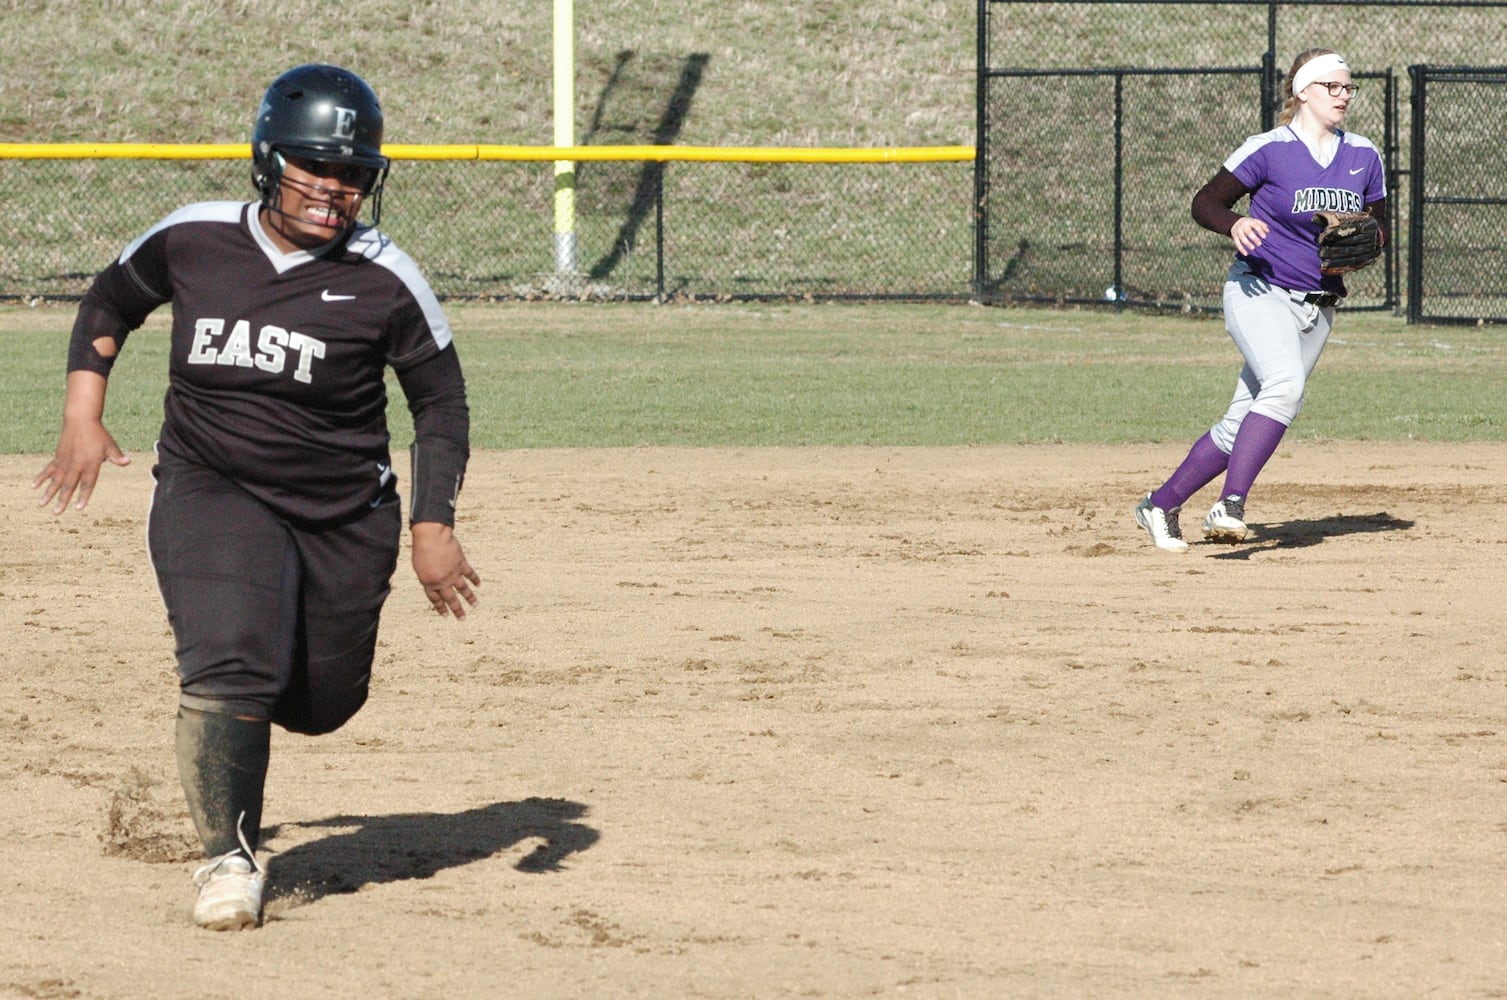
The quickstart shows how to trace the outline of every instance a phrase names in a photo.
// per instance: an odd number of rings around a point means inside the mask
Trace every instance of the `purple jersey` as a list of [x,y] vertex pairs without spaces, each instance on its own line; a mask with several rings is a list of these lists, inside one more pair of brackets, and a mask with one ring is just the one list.
[[1243,256],[1255,274],[1272,284],[1292,290],[1345,292],[1341,277],[1321,275],[1316,238],[1322,227],[1311,219],[1317,211],[1363,212],[1366,205],[1386,199],[1384,171],[1380,155],[1369,139],[1344,131],[1338,131],[1339,145],[1331,163],[1322,167],[1291,126],[1286,125],[1251,137],[1225,161],[1224,166],[1250,193],[1249,216],[1266,222],[1271,230],[1261,246],[1252,254]]

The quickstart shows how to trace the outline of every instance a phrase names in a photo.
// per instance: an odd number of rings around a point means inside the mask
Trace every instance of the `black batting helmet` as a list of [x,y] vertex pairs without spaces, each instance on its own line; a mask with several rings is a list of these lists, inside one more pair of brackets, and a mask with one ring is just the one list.
[[252,178],[265,204],[274,204],[282,174],[281,155],[368,168],[372,179],[366,190],[375,224],[380,214],[380,195],[391,160],[382,155],[383,115],[376,93],[358,75],[340,67],[323,64],[307,64],[286,71],[270,85],[261,103],[252,134]]

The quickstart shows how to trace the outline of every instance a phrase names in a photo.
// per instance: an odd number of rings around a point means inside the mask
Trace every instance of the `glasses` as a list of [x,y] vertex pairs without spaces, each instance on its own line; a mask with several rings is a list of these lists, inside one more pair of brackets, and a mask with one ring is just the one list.
[[1348,98],[1355,98],[1360,88],[1354,84],[1346,84],[1330,81],[1315,81],[1314,85],[1325,86],[1330,97],[1338,97],[1342,94]]

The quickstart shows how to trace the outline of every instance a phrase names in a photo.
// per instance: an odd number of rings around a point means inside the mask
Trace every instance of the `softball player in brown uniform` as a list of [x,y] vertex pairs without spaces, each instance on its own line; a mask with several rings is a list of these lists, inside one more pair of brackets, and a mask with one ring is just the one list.
[[[1182,505],[1223,472],[1225,478],[1220,496],[1203,521],[1203,534],[1212,541],[1237,542],[1246,539],[1245,506],[1251,486],[1301,408],[1306,384],[1332,329],[1335,305],[1347,295],[1343,278],[1323,271],[1317,242],[1322,228],[1315,212],[1367,212],[1385,224],[1386,194],[1382,161],[1371,141],[1341,129],[1357,89],[1345,60],[1330,49],[1311,49],[1299,54],[1289,73],[1281,127],[1246,139],[1194,198],[1191,212],[1199,225],[1232,238],[1236,254],[1223,290],[1224,325],[1245,359],[1232,400],[1222,418],[1196,443],[1169,479],[1135,506],[1134,517],[1160,550],[1187,552],[1178,519]],[[1249,194],[1248,215],[1236,214],[1234,204]]]
[[[272,724],[303,734],[330,733],[351,718],[367,697],[380,615],[400,548],[400,500],[389,456],[384,371],[392,367],[414,418],[409,522],[413,567],[434,611],[463,618],[481,582],[453,534],[455,506],[468,456],[469,419],[463,374],[443,310],[413,261],[376,228],[389,161],[381,154],[383,119],[377,96],[357,75],[338,67],[306,64],[274,80],[260,107],[251,138],[257,201],[192,204],[173,213],[132,243],[98,275],[80,305],[70,345],[64,418],[56,454],[33,484],[55,512],[85,508],[105,462],[129,462],[102,422],[107,378],[127,335],[164,302],[172,304],[170,377],[156,457],[148,533],[149,552],[174,634],[180,682],[175,748],[185,796],[208,860],[196,873],[195,922],[216,930],[258,925],[266,872],[256,857]],[[357,223],[362,205],[371,205],[372,226]]]

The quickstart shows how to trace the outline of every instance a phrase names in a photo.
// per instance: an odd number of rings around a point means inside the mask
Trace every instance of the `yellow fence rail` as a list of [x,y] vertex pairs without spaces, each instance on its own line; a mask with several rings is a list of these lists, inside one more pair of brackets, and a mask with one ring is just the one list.
[[[486,144],[388,144],[382,151],[394,160],[437,161],[547,161],[610,162],[614,161],[760,163],[912,163],[965,162],[976,158],[973,146],[847,148],[761,147],[707,147],[667,145],[537,146]],[[0,159],[108,159],[217,160],[250,159],[250,144],[72,143],[0,143]]]

